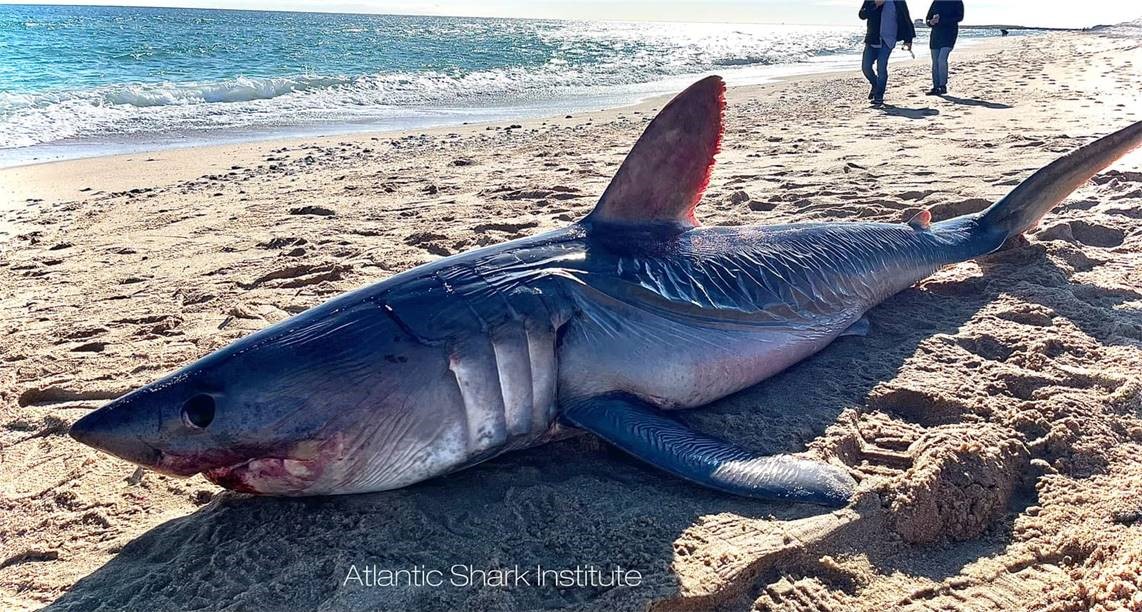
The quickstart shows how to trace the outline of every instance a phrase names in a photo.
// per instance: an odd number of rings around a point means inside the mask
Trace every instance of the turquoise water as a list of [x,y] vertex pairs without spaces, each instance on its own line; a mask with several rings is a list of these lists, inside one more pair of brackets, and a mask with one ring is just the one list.
[[[862,37],[859,22],[852,27],[586,22],[149,8],[0,5],[0,164],[141,148],[251,139],[278,135],[397,129],[597,108],[630,102],[676,89],[696,75],[719,72],[732,83],[760,82],[787,73],[851,66]],[[969,36],[996,34],[972,31]]]

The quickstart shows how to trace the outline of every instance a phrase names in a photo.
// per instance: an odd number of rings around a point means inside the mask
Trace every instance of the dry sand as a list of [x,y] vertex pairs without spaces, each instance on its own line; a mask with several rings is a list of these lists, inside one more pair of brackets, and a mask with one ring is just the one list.
[[[862,479],[859,501],[844,511],[757,502],[713,493],[654,472],[585,437],[506,456],[456,475],[391,493],[311,499],[269,499],[224,493],[198,477],[182,481],[144,472],[69,440],[65,427],[92,408],[236,338],[336,295],[437,257],[561,226],[587,213],[656,105],[589,115],[402,135],[372,135],[164,152],[20,168],[0,172],[11,237],[0,254],[0,608],[113,609],[498,609],[568,606],[581,609],[1142,609],[1142,156],[1137,154],[1098,176],[1049,216],[1025,244],[939,273],[873,310],[870,336],[845,339],[766,383],[684,416],[697,427],[759,450],[812,450],[848,463]],[[925,206],[939,218],[979,210],[1059,154],[1142,117],[1142,49],[1136,36],[1062,33],[1001,41],[953,57],[952,97],[925,98],[925,62],[894,70],[887,111],[867,109],[858,74],[828,75],[730,91],[726,145],[699,216],[709,225],[829,220],[901,220]],[[342,588],[349,566],[445,568],[455,563],[486,569],[516,565],[624,567],[642,572],[642,585],[630,588]]]

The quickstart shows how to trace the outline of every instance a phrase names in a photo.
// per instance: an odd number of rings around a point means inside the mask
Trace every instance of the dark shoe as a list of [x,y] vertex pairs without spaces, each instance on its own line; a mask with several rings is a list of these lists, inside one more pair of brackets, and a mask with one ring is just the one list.
[[940,87],[938,91],[938,95],[947,95],[948,91],[946,87]]
[[941,94],[940,93],[940,89],[935,87],[933,87],[933,88],[928,91],[927,91],[925,95],[929,96],[933,96]]
[[871,101],[871,106],[874,107],[880,107],[884,106],[884,100],[882,99],[876,98]]
[[875,89],[875,85],[870,91],[867,97],[868,97],[869,100],[873,100],[875,97],[876,87]]

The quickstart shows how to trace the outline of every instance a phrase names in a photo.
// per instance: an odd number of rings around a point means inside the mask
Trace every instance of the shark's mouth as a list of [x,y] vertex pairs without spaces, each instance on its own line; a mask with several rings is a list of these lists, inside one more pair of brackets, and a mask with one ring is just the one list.
[[204,477],[218,486],[245,493],[284,495],[300,495],[307,494],[312,486],[324,473],[327,462],[326,457],[320,456],[310,459],[300,459],[269,457],[250,459],[237,464],[210,469],[203,472]]
[[329,484],[330,466],[344,460],[344,449],[341,436],[335,435],[329,439],[300,441],[275,450],[267,450],[251,455],[232,457],[221,466],[222,461],[213,462],[214,467],[203,470],[200,465],[199,469],[205,478],[217,485],[231,490],[248,493],[294,496],[319,494],[323,491],[319,484]]

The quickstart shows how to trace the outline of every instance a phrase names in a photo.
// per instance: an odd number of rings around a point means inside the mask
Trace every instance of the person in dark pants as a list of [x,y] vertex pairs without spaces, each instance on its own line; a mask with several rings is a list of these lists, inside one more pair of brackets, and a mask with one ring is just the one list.
[[960,0],[934,0],[930,6],[925,21],[931,28],[930,47],[932,58],[932,73],[933,87],[926,95],[942,95],[947,93],[948,69],[948,58],[955,44],[958,34],[958,25],[964,18],[964,3]]
[[[887,84],[888,76],[887,67],[889,57],[897,41],[904,40],[904,49],[910,50],[916,33],[905,0],[865,0],[860,8],[859,17],[867,23],[864,52],[862,58],[862,71],[872,87],[869,96],[874,106],[882,106]],[[875,62],[876,70],[872,70]]]

